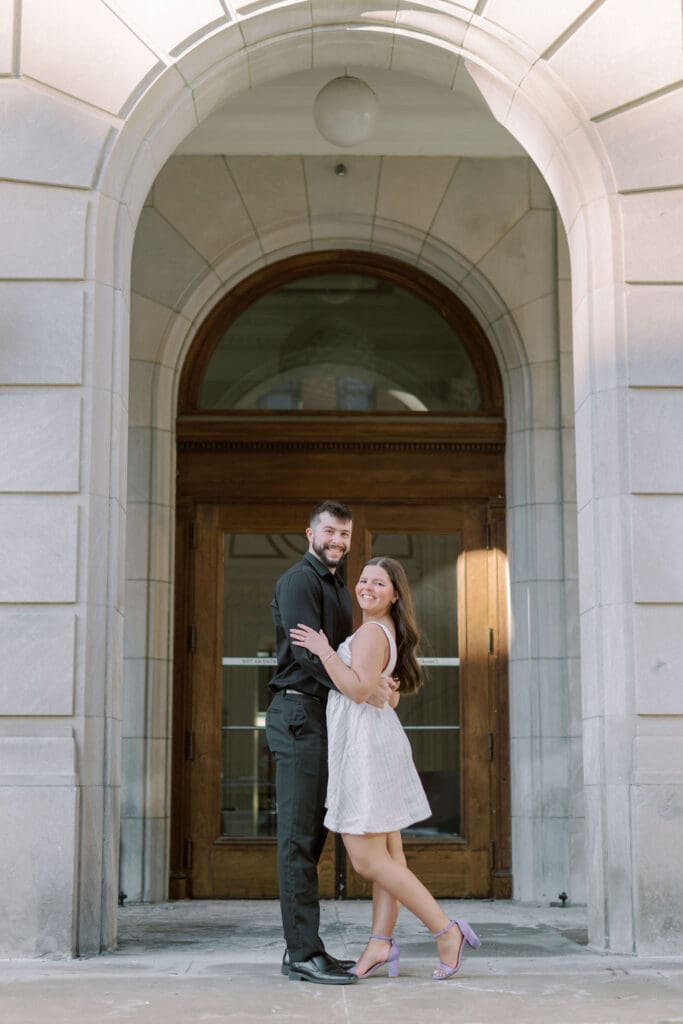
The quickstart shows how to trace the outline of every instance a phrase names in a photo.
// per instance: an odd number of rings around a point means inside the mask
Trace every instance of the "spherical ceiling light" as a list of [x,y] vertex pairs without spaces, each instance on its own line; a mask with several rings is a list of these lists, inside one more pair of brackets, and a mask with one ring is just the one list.
[[332,80],[321,89],[314,102],[313,111],[315,124],[321,135],[329,142],[341,147],[349,147],[365,141],[373,133],[379,109],[376,95],[366,83],[352,76],[343,76]]

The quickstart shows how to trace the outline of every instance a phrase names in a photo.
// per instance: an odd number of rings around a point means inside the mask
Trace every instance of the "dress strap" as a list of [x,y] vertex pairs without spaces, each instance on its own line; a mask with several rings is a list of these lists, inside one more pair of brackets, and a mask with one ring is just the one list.
[[391,672],[395,666],[397,658],[397,648],[395,639],[390,629],[382,623],[375,620],[369,620],[369,624],[374,624],[380,627],[384,632],[387,638],[389,645],[389,658],[383,670],[386,671],[391,665]]

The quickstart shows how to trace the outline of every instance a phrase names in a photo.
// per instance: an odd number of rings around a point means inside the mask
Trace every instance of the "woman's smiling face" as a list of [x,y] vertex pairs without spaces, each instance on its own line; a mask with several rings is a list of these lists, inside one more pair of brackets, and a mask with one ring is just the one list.
[[397,598],[395,589],[386,570],[380,565],[366,565],[362,571],[358,582],[355,588],[355,592],[359,605],[363,612],[374,618],[378,618],[386,615]]

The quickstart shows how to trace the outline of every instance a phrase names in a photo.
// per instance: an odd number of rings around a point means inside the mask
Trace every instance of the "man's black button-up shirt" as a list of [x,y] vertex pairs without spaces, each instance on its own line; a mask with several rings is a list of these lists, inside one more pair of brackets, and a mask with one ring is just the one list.
[[318,631],[321,627],[334,649],[352,632],[352,611],[350,594],[341,579],[327,568],[315,555],[307,552],[302,560],[286,571],[276,583],[272,606],[276,637],[277,671],[269,686],[275,692],[289,688],[324,699],[333,685],[320,660],[305,649],[290,645],[289,630],[300,622]]

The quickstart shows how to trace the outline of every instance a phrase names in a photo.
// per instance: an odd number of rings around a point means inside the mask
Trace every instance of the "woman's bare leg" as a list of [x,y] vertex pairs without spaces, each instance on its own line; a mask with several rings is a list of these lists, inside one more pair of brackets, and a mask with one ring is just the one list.
[[[400,908],[400,902],[380,885],[376,880],[373,884],[373,904],[372,933],[391,936],[395,927]],[[406,861],[403,849],[400,831],[386,834],[386,845],[390,857],[401,865],[406,866]]]
[[[449,919],[423,884],[405,864],[394,859],[389,852],[386,834],[349,835],[344,833],[342,838],[354,868],[361,876],[370,879],[419,918],[433,934],[449,925]],[[460,947],[464,939],[457,925],[437,940],[440,959],[444,964],[455,965]]]
[[[377,882],[373,880],[373,892],[372,935],[392,936],[400,909],[400,903]],[[360,977],[376,963],[386,960],[391,945],[388,941],[371,938],[356,964]],[[393,832],[385,835],[387,849],[391,857],[404,865],[406,864],[405,857],[403,851],[400,832]]]

